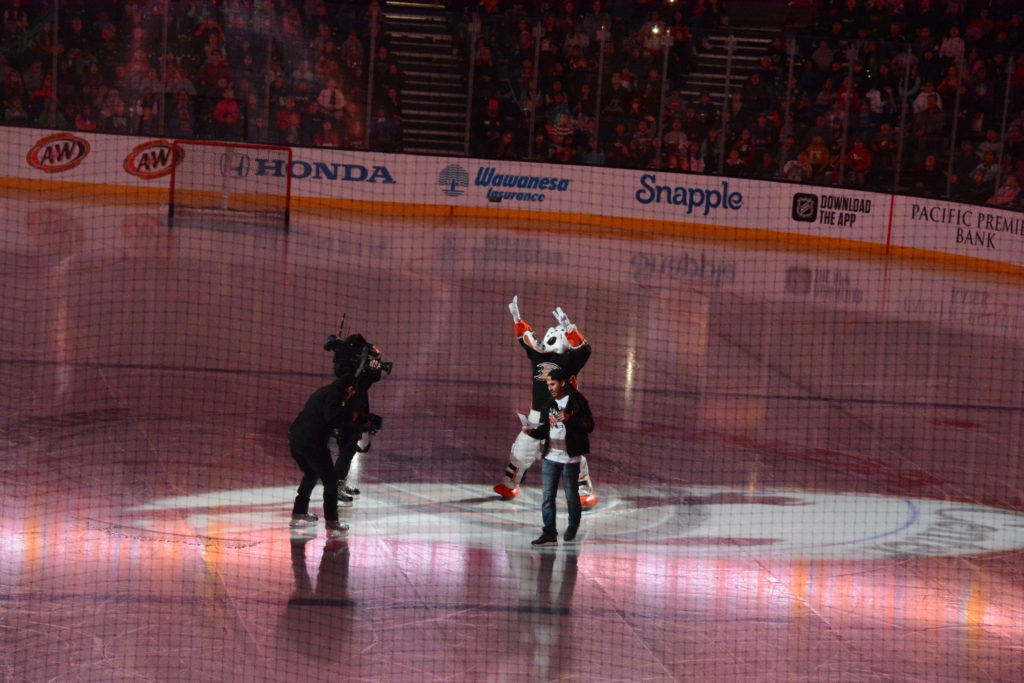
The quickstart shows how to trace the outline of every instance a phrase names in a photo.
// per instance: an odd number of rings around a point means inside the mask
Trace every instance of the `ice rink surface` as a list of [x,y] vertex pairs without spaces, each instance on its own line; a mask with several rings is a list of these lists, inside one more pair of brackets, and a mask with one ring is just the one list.
[[[0,496],[0,671],[8,681],[908,681],[1019,681],[1024,670],[1024,480],[1021,468],[1023,282],[952,268],[742,243],[590,233],[578,226],[357,215],[332,220],[298,217],[290,233],[202,216],[167,229],[158,209],[129,211],[100,203],[46,204],[7,200],[0,209],[5,231],[0,241]],[[540,528],[539,472],[529,472],[520,498],[505,502],[493,494],[529,398],[530,366],[514,339],[507,305],[516,294],[526,321],[543,331],[561,305],[595,349],[579,379],[597,417],[591,465],[600,503],[585,513],[580,540],[545,550],[529,547]],[[360,499],[341,515],[352,529],[341,542],[325,542],[323,528],[293,535],[287,525],[299,474],[287,452],[286,429],[311,391],[331,380],[329,355],[320,346],[344,313],[347,327],[379,345],[396,370],[372,389],[371,404],[385,419],[371,451],[356,462]]]

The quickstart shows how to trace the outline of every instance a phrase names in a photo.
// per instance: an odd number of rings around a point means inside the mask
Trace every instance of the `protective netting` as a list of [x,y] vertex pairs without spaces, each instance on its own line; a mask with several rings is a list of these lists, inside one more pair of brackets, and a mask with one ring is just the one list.
[[[11,680],[601,680],[1014,680],[1019,676],[1022,604],[1021,347],[1020,222],[1008,211],[930,199],[644,168],[620,169],[296,146],[186,145],[180,158],[167,138],[0,128],[0,532],[0,665]],[[515,499],[498,496],[538,370],[518,341],[517,316],[544,344],[550,326],[574,326],[592,352],[576,380],[595,417],[588,458],[592,489],[575,542],[564,539],[569,519],[563,491],[556,493],[557,546],[532,548],[541,531],[541,461],[530,466]],[[329,539],[320,485],[313,490],[311,527],[290,529],[301,472],[290,455],[289,428],[313,393],[336,378],[325,338],[359,333],[394,367],[368,390],[368,410],[384,420],[368,452],[356,455],[345,481],[361,491],[339,516],[351,529]],[[225,24],[276,5],[227,3]],[[193,27],[181,12],[167,44],[181,48]],[[356,14],[348,4],[330,4],[340,32]],[[296,68],[314,35],[290,44]],[[188,194],[171,197],[171,170]],[[349,127],[367,113],[358,108],[345,114]],[[270,60],[255,40],[256,66]],[[139,15],[161,27],[163,13]]]

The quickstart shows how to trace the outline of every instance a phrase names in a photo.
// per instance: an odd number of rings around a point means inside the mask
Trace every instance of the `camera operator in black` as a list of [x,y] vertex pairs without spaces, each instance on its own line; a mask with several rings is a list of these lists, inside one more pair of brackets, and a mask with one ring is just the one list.
[[[359,334],[352,334],[342,341],[331,335],[323,347],[334,353],[334,371],[336,376],[354,376],[358,392],[351,398],[353,410],[363,414],[371,415],[368,397],[369,388],[381,379],[383,371],[390,372],[391,364],[382,362],[380,351]],[[342,435],[338,439],[338,456],[334,466],[338,482],[338,499],[341,506],[350,507],[360,490],[347,485],[347,479],[355,453],[368,453],[371,445],[371,437],[381,426],[377,417],[376,426]]]
[[329,537],[338,535],[349,526],[339,523],[337,505],[338,479],[331,461],[328,440],[333,436],[347,440],[373,425],[379,425],[379,417],[358,410],[352,399],[360,393],[355,376],[346,375],[314,392],[292,424],[288,433],[291,455],[303,473],[293,507],[291,527],[296,528],[316,525],[316,517],[307,513],[311,494],[318,480],[323,482],[324,515]]

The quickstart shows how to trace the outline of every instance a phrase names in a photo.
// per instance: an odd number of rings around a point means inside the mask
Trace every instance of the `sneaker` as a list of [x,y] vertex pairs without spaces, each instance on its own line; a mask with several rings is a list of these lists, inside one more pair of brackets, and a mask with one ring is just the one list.
[[544,532],[541,536],[531,542],[531,545],[538,547],[545,546],[557,545],[557,535]]
[[354,496],[347,492],[347,486],[343,483],[339,482],[337,489],[338,506],[343,507],[353,507]]
[[358,488],[348,486],[347,484],[343,484],[342,487],[345,493],[352,497],[359,496],[361,492]]
[[503,498],[508,499],[513,499],[519,495],[519,487],[511,488],[502,483],[501,483],[493,487],[494,492]]
[[563,542],[571,542],[575,541],[577,534],[578,527],[568,527],[563,536]]
[[316,515],[306,513],[308,514],[293,514],[289,526],[291,528],[307,528],[317,525],[318,519]]
[[326,524],[327,538],[329,539],[340,538],[349,528],[348,524],[337,521],[328,521]]
[[590,494],[582,495],[580,496],[580,500],[581,506],[586,507],[592,507],[597,505],[598,501],[597,496],[591,492]]

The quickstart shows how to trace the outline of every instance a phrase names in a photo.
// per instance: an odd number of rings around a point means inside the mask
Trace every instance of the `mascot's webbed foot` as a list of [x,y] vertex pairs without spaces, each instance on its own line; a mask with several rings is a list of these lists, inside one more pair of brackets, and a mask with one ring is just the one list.
[[513,499],[519,495],[519,487],[511,488],[503,483],[499,483],[493,487],[494,492],[505,499]]

